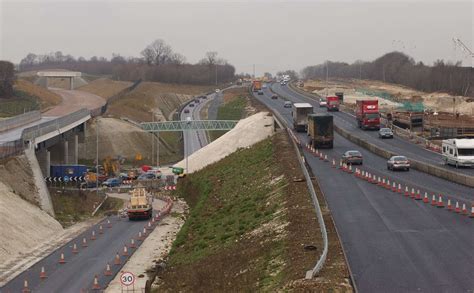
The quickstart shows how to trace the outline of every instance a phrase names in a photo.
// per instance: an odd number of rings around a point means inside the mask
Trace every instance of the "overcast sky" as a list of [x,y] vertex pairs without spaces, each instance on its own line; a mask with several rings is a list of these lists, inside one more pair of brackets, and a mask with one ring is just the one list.
[[29,52],[40,54],[58,50],[76,57],[104,56],[110,58],[113,52],[126,56],[139,56],[140,51],[155,39],[161,38],[171,45],[175,51],[185,55],[189,62],[196,62],[208,51],[216,51],[236,67],[237,72],[251,72],[255,63],[257,76],[266,71],[274,73],[279,70],[290,69],[300,70],[305,66],[321,63],[327,60],[352,62],[358,59],[371,60],[387,52],[396,50],[405,52],[417,60],[430,64],[436,59],[462,60],[464,65],[470,65],[470,59],[464,57],[460,50],[454,49],[452,38],[459,37],[469,48],[473,48],[473,21],[474,9],[473,1],[456,2],[450,1],[403,1],[393,2],[381,0],[368,2],[354,1],[229,1],[114,1],[44,1],[40,0],[22,1],[0,0],[0,59],[17,63]]

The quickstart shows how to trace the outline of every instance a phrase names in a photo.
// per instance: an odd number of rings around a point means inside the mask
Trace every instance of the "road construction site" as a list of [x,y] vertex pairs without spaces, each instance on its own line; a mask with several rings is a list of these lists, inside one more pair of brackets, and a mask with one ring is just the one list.
[[[252,96],[268,108],[267,113],[261,106],[252,107],[263,111],[239,121],[235,127],[211,143],[205,130],[185,131],[183,138],[185,159],[172,166],[184,169],[191,179],[192,173],[204,174],[206,167],[258,144],[275,137],[275,127],[289,130],[290,138],[298,144],[310,171],[314,176],[327,228],[335,245],[329,249],[330,259],[323,258],[323,269],[315,271],[314,264],[325,254],[322,240],[313,237],[326,234],[314,217],[310,225],[299,218],[302,224],[316,227],[303,249],[317,248],[314,253],[293,252],[302,260],[294,263],[280,259],[270,272],[270,282],[262,284],[250,277],[240,288],[276,289],[281,287],[293,289],[336,288],[335,279],[344,290],[393,292],[423,290],[432,292],[467,291],[474,287],[468,268],[473,264],[471,204],[474,199],[470,185],[473,169],[453,169],[442,164],[439,155],[397,137],[389,142],[377,139],[375,133],[358,130],[351,112],[334,112],[336,133],[333,150],[317,150],[308,146],[306,134],[293,133],[291,109],[284,107],[285,101],[310,103],[317,112],[327,111],[319,108],[318,93],[303,92],[293,85],[269,84],[262,94]],[[150,288],[155,279],[155,289],[175,290],[174,284],[179,277],[176,272],[186,269],[187,275],[182,284],[190,284],[197,280],[191,269],[196,265],[207,267],[212,255],[187,265],[171,259],[172,268],[156,278],[156,274],[168,260],[168,252],[180,253],[180,246],[173,243],[180,232],[190,202],[192,207],[199,199],[198,194],[189,199],[179,191],[166,191],[174,182],[155,190],[154,216],[150,221],[132,222],[118,214],[94,218],[64,230],[55,219],[38,208],[34,189],[0,182],[1,197],[6,206],[18,206],[27,215],[28,225],[9,225],[5,233],[11,237],[4,249],[10,257],[2,267],[1,277],[2,291],[13,292],[25,289],[41,292],[54,292],[105,289],[110,282],[109,292],[119,292],[120,271],[131,271],[139,277],[138,288]],[[125,115],[126,119],[102,118],[94,120],[105,132],[100,138],[103,144],[102,152],[109,143],[115,147],[98,154],[102,159],[109,154],[119,154],[130,159],[138,153],[148,154],[151,150],[135,146],[147,142],[147,134],[139,128],[139,108],[125,114],[117,103],[111,111],[110,116]],[[203,113],[208,117],[214,102],[222,95],[222,91],[207,94],[197,102],[194,96],[181,96],[160,109],[160,100],[169,100],[169,94],[154,99],[156,115],[166,120],[177,115],[183,121],[201,120]],[[384,169],[386,160],[382,151],[405,154],[419,166],[408,172],[395,172]],[[341,154],[350,149],[359,149],[364,158],[364,165],[358,168],[340,163]],[[116,187],[103,189],[108,196],[128,200],[129,179]],[[265,221],[247,231],[241,231],[239,235],[252,235],[270,223]],[[291,223],[277,222],[269,230],[277,235]],[[213,280],[215,284],[203,282],[203,287],[230,290],[227,286]],[[343,265],[330,274],[324,265],[332,267],[336,252],[339,256],[337,262]],[[6,222],[23,222],[5,210],[1,214]],[[83,159],[93,160],[93,145],[85,143],[82,151],[91,155]],[[124,133],[131,138],[116,146],[114,138]],[[271,217],[286,209],[282,207],[264,214]],[[450,174],[466,180],[448,180],[444,174]],[[272,277],[288,270],[281,282]],[[29,177],[26,162],[20,174]],[[318,274],[320,280],[304,280],[305,271],[308,279]],[[289,229],[294,238],[303,231]],[[177,195],[185,197],[187,203],[174,199]],[[52,113],[66,108],[60,103]],[[437,173],[425,170],[423,166],[441,171]],[[91,105],[105,100],[88,96],[95,100]],[[173,206],[177,206],[175,216],[170,216]],[[215,265],[209,271],[226,269]],[[277,175],[269,180],[278,185]],[[86,141],[95,138],[92,130]],[[33,257],[21,258],[29,251]],[[242,270],[244,261],[234,269]],[[306,207],[313,205],[308,196]],[[286,180],[300,181],[287,175]],[[214,260],[218,261],[224,255],[218,254]],[[291,270],[287,264],[292,264],[297,271]],[[163,168],[162,173],[169,172],[169,168]],[[156,153],[149,158],[152,163]],[[7,170],[14,167],[5,164]],[[29,243],[26,236],[35,241]]]

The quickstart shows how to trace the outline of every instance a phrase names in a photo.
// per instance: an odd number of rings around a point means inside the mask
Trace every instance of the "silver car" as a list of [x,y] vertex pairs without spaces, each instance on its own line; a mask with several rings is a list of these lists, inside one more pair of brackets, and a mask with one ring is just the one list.
[[392,170],[404,170],[409,171],[410,167],[410,162],[407,157],[403,156],[392,156],[387,162],[387,169]]

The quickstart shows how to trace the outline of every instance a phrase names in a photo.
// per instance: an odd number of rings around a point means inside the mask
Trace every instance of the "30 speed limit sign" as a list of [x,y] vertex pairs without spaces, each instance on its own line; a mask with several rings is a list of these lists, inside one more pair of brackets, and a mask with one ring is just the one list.
[[130,272],[122,272],[121,276],[120,277],[121,284],[128,287],[129,286],[133,285],[135,281],[135,276]]

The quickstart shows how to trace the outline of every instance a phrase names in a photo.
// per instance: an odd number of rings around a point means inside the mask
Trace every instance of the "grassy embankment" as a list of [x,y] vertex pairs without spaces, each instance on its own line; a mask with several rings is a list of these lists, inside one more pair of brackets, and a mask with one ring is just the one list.
[[[246,117],[246,108],[249,104],[249,100],[247,94],[247,89],[233,89],[225,92],[224,97],[224,101],[219,107],[217,113],[217,120],[239,120]],[[209,131],[209,136],[211,141],[215,140],[227,132],[225,131]]]
[[[284,201],[283,189],[287,184],[286,178],[274,176],[281,172],[273,154],[275,150],[270,138],[247,150],[241,150],[213,165],[186,178],[179,190],[179,194],[190,204],[191,210],[189,218],[178,234],[170,255],[169,263],[173,270],[188,272],[189,268],[198,266],[206,274],[224,264],[217,262],[214,269],[210,266],[209,259],[221,260],[227,258],[232,251],[237,253],[228,261],[229,271],[241,267],[248,266],[248,272],[243,272],[251,283],[257,279],[261,280],[256,288],[269,289],[276,287],[282,279],[285,254],[284,244],[281,236],[268,227],[284,226],[285,213],[282,209]],[[263,249],[242,251],[243,242],[264,240]],[[244,282],[239,288],[254,286]],[[167,281],[166,285],[175,286]]]
[[[98,206],[103,199],[103,195],[98,196],[95,191],[81,190],[63,190],[54,188],[50,188],[50,192],[56,216],[56,220],[60,222],[63,227],[67,227],[79,222],[90,219],[95,208],[94,206]],[[100,217],[106,214],[114,213],[123,207],[123,200],[116,198],[108,197],[104,203],[95,215],[95,217]]]
[[15,82],[14,89],[14,97],[9,99],[0,99],[0,118],[5,117],[10,117],[34,110],[40,110],[45,111],[50,107],[61,102],[61,97],[50,91],[23,79],[19,79]]

